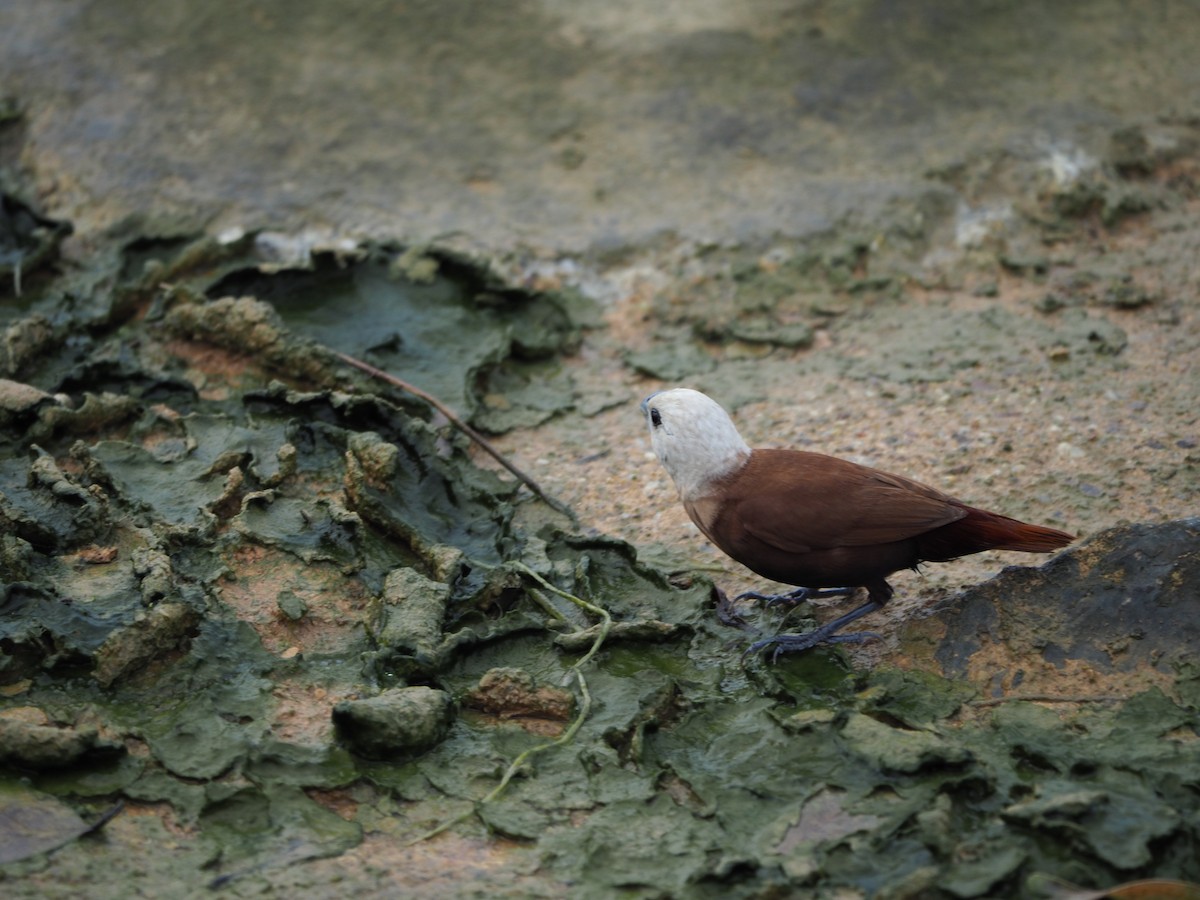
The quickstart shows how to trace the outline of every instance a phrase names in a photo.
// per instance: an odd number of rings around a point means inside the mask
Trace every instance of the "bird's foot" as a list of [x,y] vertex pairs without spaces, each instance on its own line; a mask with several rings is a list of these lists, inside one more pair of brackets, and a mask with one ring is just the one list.
[[733,601],[748,599],[764,601],[768,607],[783,605],[794,606],[809,600],[836,597],[847,597],[853,595],[857,588],[850,587],[815,588],[799,587],[790,592],[782,594],[767,594],[754,591],[749,591],[736,596]]
[[771,659],[774,663],[782,653],[791,653],[802,652],[823,643],[859,643],[869,640],[879,640],[880,636],[872,632],[856,632],[844,635],[838,633],[841,628],[862,617],[881,608],[882,602],[871,600],[848,613],[810,632],[802,634],[781,634],[755,642],[743,653],[743,661],[748,655],[773,647]]

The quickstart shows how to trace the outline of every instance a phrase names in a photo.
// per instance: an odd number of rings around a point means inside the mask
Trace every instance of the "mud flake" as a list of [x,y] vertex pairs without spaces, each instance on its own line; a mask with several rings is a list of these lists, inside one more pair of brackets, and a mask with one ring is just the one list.
[[575,697],[569,691],[545,685],[538,687],[529,672],[516,668],[495,668],[485,673],[476,687],[466,694],[462,701],[463,705],[500,720],[514,720],[529,730],[556,736],[574,713]]

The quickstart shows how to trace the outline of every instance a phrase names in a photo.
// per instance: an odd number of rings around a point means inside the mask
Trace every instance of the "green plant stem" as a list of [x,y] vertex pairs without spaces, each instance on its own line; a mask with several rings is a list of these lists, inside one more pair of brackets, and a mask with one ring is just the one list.
[[[601,625],[589,651],[569,668],[569,672],[576,681],[580,695],[579,712],[571,723],[558,738],[527,749],[518,755],[510,764],[495,787],[468,810],[444,822],[408,842],[409,846],[425,841],[477,815],[480,807],[497,800],[512,779],[529,760],[538,754],[566,744],[572,741],[590,713],[592,700],[582,668],[599,650],[611,629],[612,621],[611,615],[604,609],[556,587],[523,563],[517,562],[516,568],[548,590],[601,619]],[[561,620],[562,616],[546,603],[540,602],[545,598],[537,598],[540,605],[552,612]]]

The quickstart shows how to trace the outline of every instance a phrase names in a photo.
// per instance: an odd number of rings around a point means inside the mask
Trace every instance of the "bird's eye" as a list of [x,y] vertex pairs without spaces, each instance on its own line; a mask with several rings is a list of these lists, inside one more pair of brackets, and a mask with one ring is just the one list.
[[662,422],[661,416],[657,408],[650,408],[650,419],[652,426],[657,427],[661,426]]

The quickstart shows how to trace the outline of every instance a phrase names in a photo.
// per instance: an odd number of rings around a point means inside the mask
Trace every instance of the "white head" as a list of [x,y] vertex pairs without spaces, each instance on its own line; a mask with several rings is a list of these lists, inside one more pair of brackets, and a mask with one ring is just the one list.
[[675,483],[683,500],[690,501],[708,495],[713,482],[741,468],[747,461],[751,451],[722,407],[706,395],[691,389],[681,388],[653,393],[641,403],[649,428],[654,452]]

